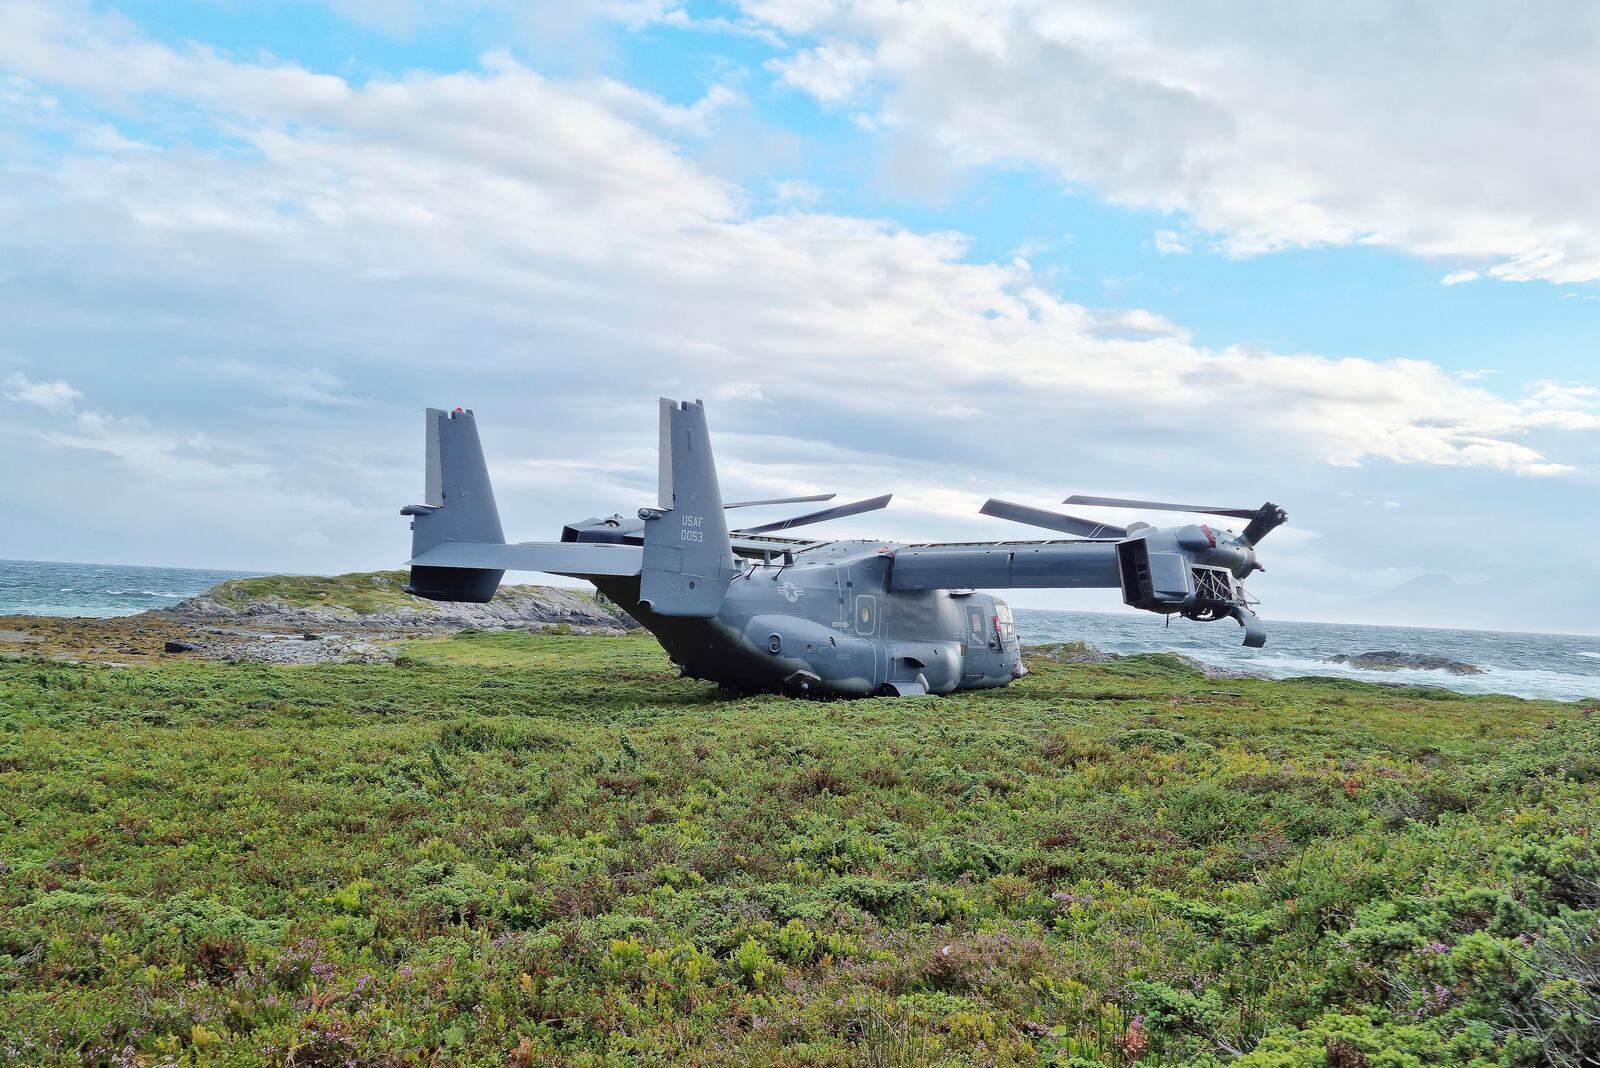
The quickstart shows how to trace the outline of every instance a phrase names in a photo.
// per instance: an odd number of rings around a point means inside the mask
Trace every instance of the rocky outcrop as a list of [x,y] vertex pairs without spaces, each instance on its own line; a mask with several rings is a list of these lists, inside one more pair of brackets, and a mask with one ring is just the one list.
[[404,594],[404,572],[376,572],[332,576],[269,576],[227,581],[167,609],[111,618],[0,617],[0,657],[30,657],[116,665],[156,662],[170,657],[284,664],[310,664],[393,660],[404,639],[456,633],[465,630],[554,630],[617,636],[637,625],[623,612],[589,591],[541,586],[507,586],[484,605],[438,603]]
[[438,603],[405,594],[403,572],[377,572],[326,577],[272,576],[228,581],[166,609],[107,619],[88,618],[22,617],[0,621],[0,656],[41,656],[61,660],[124,664],[174,657],[287,664],[392,661],[403,639],[468,630],[559,630],[590,634],[620,635],[637,624],[626,614],[588,591],[542,586],[504,586],[487,605]]
[[1484,673],[1484,669],[1476,665],[1455,660],[1441,656],[1393,650],[1383,650],[1356,654],[1340,654],[1326,658],[1326,662],[1343,664],[1363,670],[1390,672],[1402,670],[1437,670],[1459,675],[1476,675]]
[[1265,674],[1213,665],[1182,654],[1168,652],[1135,654],[1131,657],[1100,649],[1085,642],[1030,644],[1023,647],[1024,662],[1042,662],[1068,664],[1103,664],[1125,659],[1141,659],[1162,658],[1191,670],[1197,675],[1210,679],[1267,679]]
[[1119,654],[1101,650],[1094,646],[1081,641],[1066,643],[1045,643],[1036,645],[1024,644],[1022,654],[1025,661],[1035,661],[1053,663],[1106,663],[1120,658]]
[[544,586],[505,586],[486,604],[435,602],[403,594],[394,575],[380,573],[339,577],[331,580],[267,579],[224,583],[156,614],[179,621],[209,626],[236,624],[255,630],[266,629],[297,632],[327,630],[406,633],[459,631],[465,629],[528,629],[564,625],[585,631],[620,633],[636,625],[626,614],[582,591]]

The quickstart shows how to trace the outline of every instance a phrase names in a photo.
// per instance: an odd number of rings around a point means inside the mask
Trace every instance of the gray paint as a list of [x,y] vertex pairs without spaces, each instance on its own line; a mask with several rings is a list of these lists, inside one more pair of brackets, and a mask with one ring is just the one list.
[[427,503],[402,510],[413,519],[412,593],[441,600],[488,600],[505,570],[533,570],[586,578],[650,630],[685,675],[714,681],[733,690],[844,696],[938,694],[1005,685],[1026,673],[1008,606],[985,590],[1016,588],[1119,588],[1132,607],[1199,620],[1234,619],[1244,626],[1246,645],[1260,645],[1266,637],[1239,583],[1258,569],[1254,542],[1285,520],[1280,508],[1227,511],[1250,516],[1254,540],[1200,525],[1161,529],[1140,522],[1125,528],[991,500],[985,513],[1051,529],[1113,536],[1097,539],[894,545],[865,540],[813,541],[767,534],[881,507],[887,495],[730,533],[724,511],[750,503],[722,504],[703,404],[661,400],[658,506],[565,525],[559,542],[504,543],[471,412],[428,411]]
[[738,571],[727,528],[703,406],[700,402],[676,404],[663,398],[660,413],[662,441],[668,453],[660,468],[669,483],[660,489],[660,508],[640,510],[640,518],[644,521],[642,569],[637,604],[641,610],[665,617],[709,618],[717,615],[730,581]]
[[449,543],[503,545],[504,537],[473,414],[469,411],[428,409],[425,414],[425,503],[403,510],[412,517],[412,593],[437,599],[487,603],[502,577],[505,569],[488,563],[481,555],[473,566],[477,572],[458,572],[453,565],[436,565],[422,558],[431,550]]

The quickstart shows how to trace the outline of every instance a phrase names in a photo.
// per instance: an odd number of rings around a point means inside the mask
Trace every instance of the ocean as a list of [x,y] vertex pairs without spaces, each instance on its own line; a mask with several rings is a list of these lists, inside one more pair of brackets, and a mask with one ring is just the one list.
[[[1301,622],[1267,619],[1268,641],[1265,649],[1242,648],[1243,629],[1230,620],[1201,624],[1175,618],[1169,627],[1156,615],[1064,612],[1016,609],[1017,627],[1024,644],[1083,640],[1103,650],[1125,654],[1158,651],[1179,652],[1203,663],[1279,677],[1321,675],[1388,683],[1432,686],[1469,693],[1491,693],[1562,700],[1600,698],[1600,637]],[[1372,671],[1329,662],[1328,657],[1390,650],[1444,657],[1483,668],[1483,674],[1457,675],[1441,670]]]
[[222,581],[259,573],[141,566],[0,560],[0,614],[109,617],[129,615],[152,609],[169,607]]
[[[1241,648],[1242,629],[1230,621],[1200,624],[1175,619],[1169,628],[1160,617],[1144,613],[1119,614],[1017,609],[1017,626],[1025,644],[1082,640],[1102,649],[1125,654],[1173,650],[1206,663],[1279,677],[1316,674],[1390,683],[1435,686],[1470,693],[1497,693],[1562,700],[1600,698],[1600,637],[1453,630],[1268,620],[1268,647],[1258,650]],[[258,573],[133,566],[0,560],[0,614],[115,617],[170,606],[221,581]],[[1328,662],[1329,656],[1391,650],[1441,656],[1482,667],[1480,675],[1458,675],[1436,670],[1368,671]]]

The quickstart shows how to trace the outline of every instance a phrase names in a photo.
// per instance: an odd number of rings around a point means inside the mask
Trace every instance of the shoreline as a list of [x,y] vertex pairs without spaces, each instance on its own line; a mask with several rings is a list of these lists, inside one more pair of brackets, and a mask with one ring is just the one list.
[[[393,660],[405,640],[468,630],[623,634],[636,623],[593,591],[541,585],[504,586],[489,605],[445,604],[403,594],[404,571],[331,576],[249,575],[227,579],[174,605],[119,615],[0,614],[0,657],[121,665],[192,659],[295,665]],[[1274,647],[1257,656],[1195,642],[1196,633],[1173,633],[1170,645],[1128,628],[1122,616],[1106,613],[1063,613],[1023,610],[1019,615],[1026,656],[1055,656],[1043,648],[1084,641],[1090,654],[1106,658],[1153,653],[1173,655],[1210,678],[1323,678],[1352,680],[1401,689],[1443,689],[1474,696],[1501,695],[1527,700],[1587,701],[1600,697],[1600,677],[1588,686],[1591,671],[1562,669],[1559,650],[1549,650],[1549,663],[1523,667],[1491,644],[1496,632],[1482,632],[1487,647],[1407,642],[1406,628],[1370,628],[1373,633],[1341,642],[1296,637],[1295,628],[1351,625],[1290,623]],[[1581,637],[1544,635],[1550,643],[1584,642]]]
[[171,607],[118,616],[0,615],[0,656],[120,665],[156,662],[177,658],[292,664],[342,663],[393,660],[398,644],[409,638],[445,636],[471,629],[621,635],[633,625],[625,614],[579,591],[543,586],[506,586],[486,605],[433,603],[402,593],[403,572],[375,572],[328,577],[255,576],[226,580]]

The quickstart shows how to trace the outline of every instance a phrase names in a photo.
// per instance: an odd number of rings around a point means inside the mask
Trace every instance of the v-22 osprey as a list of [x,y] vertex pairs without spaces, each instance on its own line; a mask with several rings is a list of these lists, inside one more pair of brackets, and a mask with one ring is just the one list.
[[1195,523],[1161,528],[1142,522],[1121,526],[1000,500],[988,500],[981,513],[1073,536],[1033,540],[900,543],[810,540],[781,532],[886,507],[890,495],[830,507],[778,521],[730,529],[726,516],[735,509],[829,501],[833,494],[730,502],[722,500],[703,403],[660,400],[658,499],[629,517],[589,518],[563,527],[559,541],[507,543],[504,536],[472,411],[427,410],[425,502],[401,509],[413,526],[408,593],[440,601],[488,602],[507,571],[535,571],[587,580],[649,630],[685,676],[712,681],[732,691],[839,697],[908,696],[1004,686],[1025,675],[1012,610],[989,590],[1045,588],[1115,588],[1132,608],[1199,621],[1237,620],[1247,646],[1263,646],[1266,634],[1242,582],[1260,569],[1256,546],[1288,517],[1276,504],[1240,509],[1082,496],[1068,497],[1065,504],[1211,514],[1247,520],[1240,533]]

